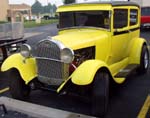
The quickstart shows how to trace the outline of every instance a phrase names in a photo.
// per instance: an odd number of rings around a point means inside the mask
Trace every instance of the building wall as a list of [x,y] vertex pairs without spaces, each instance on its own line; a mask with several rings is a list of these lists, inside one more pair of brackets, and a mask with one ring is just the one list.
[[143,0],[143,2],[142,6],[150,6],[150,1],[148,0]]
[[130,0],[130,1],[138,3],[141,7],[146,6],[150,6],[150,1],[148,0]]
[[141,7],[143,0],[129,0],[136,3],[140,5]]
[[6,21],[7,19],[7,11],[9,8],[9,4],[8,0],[0,0],[0,21]]

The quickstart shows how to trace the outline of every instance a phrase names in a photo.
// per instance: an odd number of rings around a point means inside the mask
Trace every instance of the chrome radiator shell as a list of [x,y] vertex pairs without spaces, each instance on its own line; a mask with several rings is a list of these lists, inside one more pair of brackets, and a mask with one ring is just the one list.
[[69,73],[69,64],[66,64],[61,61],[61,51],[64,47],[64,45],[60,42],[51,39],[47,39],[38,43],[36,47],[34,55],[36,59],[38,72],[38,80],[43,83],[50,85],[60,85],[67,77],[68,79]]

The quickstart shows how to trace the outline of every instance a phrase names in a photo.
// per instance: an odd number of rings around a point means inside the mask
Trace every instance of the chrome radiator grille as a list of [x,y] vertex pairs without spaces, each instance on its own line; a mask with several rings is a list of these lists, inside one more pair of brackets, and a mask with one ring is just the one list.
[[35,57],[36,56],[38,71],[38,77],[39,81],[40,81],[47,84],[52,85],[57,85],[61,84],[64,79],[68,77],[68,70],[69,66],[60,61],[61,50],[59,46],[55,41],[49,40],[45,40],[39,43],[38,44],[36,48],[36,53]]

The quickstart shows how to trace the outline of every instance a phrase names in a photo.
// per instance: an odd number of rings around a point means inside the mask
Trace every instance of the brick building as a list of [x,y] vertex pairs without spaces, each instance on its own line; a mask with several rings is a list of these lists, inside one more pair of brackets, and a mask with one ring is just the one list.
[[7,0],[0,0],[0,21],[6,21],[7,19],[7,11],[9,8],[9,1]]
[[10,4],[9,7],[8,12],[7,16],[8,14],[8,20],[9,18],[12,22],[19,21],[23,21],[24,20],[24,16],[29,16],[29,20],[31,20],[31,14],[32,16],[31,10],[31,6],[30,6],[26,4]]
[[8,21],[8,20],[13,22],[18,21],[23,21],[24,17],[23,19],[24,15],[29,17],[30,20],[31,18],[31,14],[32,16],[31,10],[31,6],[30,6],[26,4],[9,4],[9,0],[0,0],[0,21]]

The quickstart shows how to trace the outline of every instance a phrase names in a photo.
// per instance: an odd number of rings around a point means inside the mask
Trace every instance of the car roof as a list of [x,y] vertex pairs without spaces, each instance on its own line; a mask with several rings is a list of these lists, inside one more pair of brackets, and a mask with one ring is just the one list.
[[135,3],[136,2],[124,1],[100,1],[98,2],[92,2],[78,3],[67,4],[64,6],[69,5],[82,4],[110,4],[112,6],[135,6],[140,7],[139,4]]
[[[87,10],[85,11],[92,10],[111,10],[113,6],[114,8],[115,6],[118,7],[118,6],[123,7],[121,6],[126,7],[126,6],[135,7],[139,7],[137,8],[141,7],[137,4],[133,2],[121,1],[114,1],[110,2],[110,1],[108,2],[91,2],[79,3],[75,3],[63,5],[58,7],[57,12],[61,12],[76,11],[83,11]],[[103,7],[100,7],[101,6]]]

